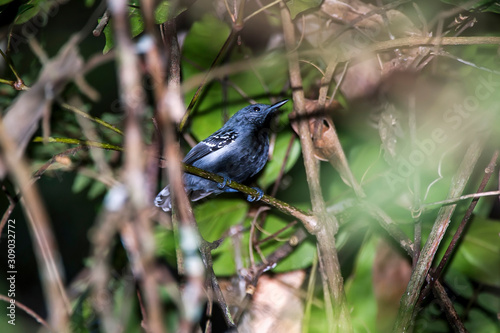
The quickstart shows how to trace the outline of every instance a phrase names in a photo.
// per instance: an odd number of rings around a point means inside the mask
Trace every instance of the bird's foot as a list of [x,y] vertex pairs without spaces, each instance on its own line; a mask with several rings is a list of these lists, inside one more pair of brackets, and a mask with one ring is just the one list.
[[217,187],[220,189],[224,189],[226,186],[231,184],[231,180],[229,178],[225,177],[224,178],[222,182],[217,184]]
[[247,197],[247,201],[251,202],[258,201],[263,197],[264,193],[262,189],[255,187],[251,187],[258,192],[258,196],[254,197],[256,196],[248,195]]

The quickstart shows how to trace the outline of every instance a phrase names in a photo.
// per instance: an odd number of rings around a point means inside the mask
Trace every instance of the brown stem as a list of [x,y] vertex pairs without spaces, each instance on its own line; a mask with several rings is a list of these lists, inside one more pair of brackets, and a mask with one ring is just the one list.
[[335,245],[335,237],[338,227],[338,222],[334,216],[330,216],[326,214],[325,205],[322,194],[319,178],[319,166],[318,161],[314,155],[314,146],[311,137],[305,106],[305,101],[299,62],[296,48],[295,29],[286,5],[280,2],[282,23],[283,27],[286,47],[288,51],[289,72],[295,110],[301,119],[298,124],[300,141],[302,146],[302,153],[304,161],[313,210],[315,215],[318,219],[318,225],[319,229],[316,235],[323,262],[328,285],[328,298],[332,296],[332,302],[334,306],[333,315],[335,327],[330,327],[331,330],[337,331],[348,332],[352,331],[352,327],[345,297],[343,286],[343,279],[340,272],[340,266]]
[[158,292],[158,282],[154,273],[155,268],[154,261],[154,243],[153,227],[148,214],[148,200],[151,191],[148,187],[146,172],[149,159],[142,138],[142,124],[144,120],[145,106],[145,93],[141,84],[141,75],[139,71],[139,61],[130,35],[129,20],[129,13],[127,1],[121,0],[108,0],[109,9],[113,18],[112,22],[116,43],[119,84],[122,99],[126,114],[124,144],[124,164],[123,181],[127,188],[130,200],[128,209],[124,209],[122,215],[123,219],[120,230],[122,241],[128,253],[135,278],[139,281],[141,289],[144,295],[147,314],[146,323],[151,332],[165,332],[163,321],[164,317]]

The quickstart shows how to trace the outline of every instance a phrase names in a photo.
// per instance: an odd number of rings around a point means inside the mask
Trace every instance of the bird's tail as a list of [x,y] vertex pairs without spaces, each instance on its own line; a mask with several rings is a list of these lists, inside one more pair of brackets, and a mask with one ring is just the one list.
[[154,202],[155,206],[162,208],[165,212],[167,212],[171,211],[171,202],[169,186],[166,186],[163,190],[159,192],[159,193],[156,197]]

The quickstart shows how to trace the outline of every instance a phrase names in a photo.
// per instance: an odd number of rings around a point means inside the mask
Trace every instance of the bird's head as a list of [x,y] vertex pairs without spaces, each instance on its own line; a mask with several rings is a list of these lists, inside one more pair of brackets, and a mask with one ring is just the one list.
[[248,125],[252,125],[258,128],[268,127],[269,121],[273,113],[277,110],[289,100],[284,100],[279,102],[272,105],[260,104],[255,104],[247,106],[236,113],[230,120],[241,125],[247,124]]

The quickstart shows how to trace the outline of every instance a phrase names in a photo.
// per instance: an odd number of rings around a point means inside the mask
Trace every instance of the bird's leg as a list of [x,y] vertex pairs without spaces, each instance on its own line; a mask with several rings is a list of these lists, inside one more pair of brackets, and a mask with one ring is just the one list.
[[257,197],[251,196],[253,195],[248,195],[247,197],[247,201],[251,202],[258,201],[263,197],[264,193],[262,189],[255,187],[251,187],[258,192],[258,196]]
[[220,189],[224,189],[224,192],[238,192],[238,191],[232,188],[226,186],[231,184],[232,180],[224,176],[224,178],[222,182],[217,184],[217,187]]
[[224,189],[226,186],[227,185],[231,184],[231,180],[228,178],[224,176],[224,178],[222,182],[217,184],[217,187],[220,189]]

